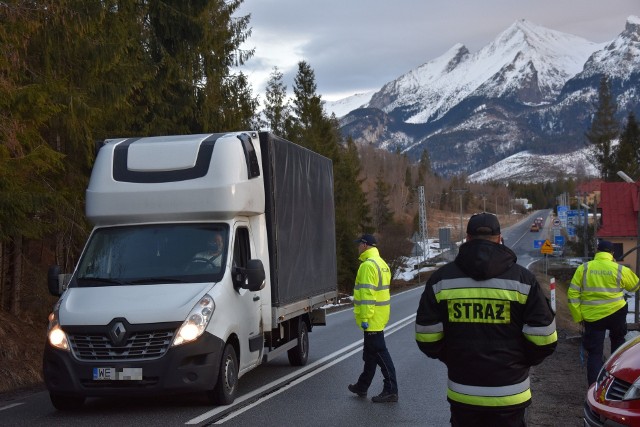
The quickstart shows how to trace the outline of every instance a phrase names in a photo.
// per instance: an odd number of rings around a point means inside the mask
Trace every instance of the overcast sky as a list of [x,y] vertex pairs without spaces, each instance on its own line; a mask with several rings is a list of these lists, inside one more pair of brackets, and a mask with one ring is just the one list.
[[314,69],[318,92],[325,101],[331,101],[355,94],[378,89],[410,70],[443,54],[456,43],[462,43],[473,53],[489,43],[518,19],[525,19],[543,27],[576,35],[597,43],[610,41],[623,31],[627,17],[631,15],[640,16],[640,0],[245,0],[236,15],[250,14],[252,34],[244,47],[255,48],[255,55],[240,69],[250,77],[254,93],[264,99],[265,84],[275,65],[284,73],[284,82],[291,94],[298,62],[304,60]]

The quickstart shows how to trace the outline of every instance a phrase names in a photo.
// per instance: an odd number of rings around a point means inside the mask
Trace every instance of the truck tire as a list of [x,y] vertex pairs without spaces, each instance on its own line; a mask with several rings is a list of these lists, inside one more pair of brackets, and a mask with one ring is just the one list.
[[84,397],[75,395],[69,395],[61,394],[50,392],[50,398],[51,402],[56,409],[62,411],[71,411],[79,409],[84,403],[85,399]]
[[306,365],[308,359],[309,347],[309,341],[307,324],[303,319],[298,319],[297,335],[298,343],[294,348],[288,350],[288,357],[289,361],[292,366],[302,366]]
[[218,379],[214,388],[210,393],[210,400],[217,405],[227,405],[233,403],[236,397],[237,392],[238,374],[238,363],[236,353],[234,348],[231,344],[226,344],[224,349],[222,358],[219,369]]

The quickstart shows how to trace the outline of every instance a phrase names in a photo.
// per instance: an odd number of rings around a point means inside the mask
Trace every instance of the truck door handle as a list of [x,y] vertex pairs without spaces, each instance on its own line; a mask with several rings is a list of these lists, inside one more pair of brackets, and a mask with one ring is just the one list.
[[258,295],[254,295],[253,300],[254,301],[258,301],[260,298],[260,296]]

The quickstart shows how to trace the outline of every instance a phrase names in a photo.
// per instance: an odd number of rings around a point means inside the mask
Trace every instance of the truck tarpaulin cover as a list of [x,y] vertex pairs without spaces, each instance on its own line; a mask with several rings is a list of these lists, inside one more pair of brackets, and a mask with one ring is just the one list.
[[335,245],[335,214],[333,194],[333,173],[331,160],[307,149],[266,132],[261,132],[260,137],[265,185],[267,230],[270,253],[275,255],[271,260],[272,305],[279,306],[309,297],[336,290],[337,284],[336,250]]

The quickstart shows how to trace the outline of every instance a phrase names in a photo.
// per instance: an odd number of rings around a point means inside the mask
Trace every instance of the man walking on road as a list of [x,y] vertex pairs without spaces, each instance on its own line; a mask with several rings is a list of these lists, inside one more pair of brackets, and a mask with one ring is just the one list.
[[452,426],[519,426],[525,426],[525,410],[531,401],[529,374],[530,367],[538,364],[553,352],[557,343],[554,314],[535,277],[530,271],[516,263],[517,257],[512,251],[501,243],[500,225],[496,216],[489,213],[472,215],[467,226],[467,242],[461,245],[456,259],[434,272],[427,282],[418,307],[416,319],[416,342],[422,352],[445,363],[448,369],[448,383],[447,398],[450,404]]
[[355,282],[353,299],[356,324],[364,331],[364,345],[363,352],[364,368],[357,382],[348,386],[349,391],[361,397],[365,397],[375,375],[376,367],[379,366],[383,375],[383,391],[378,395],[371,398],[374,403],[398,402],[398,391],[395,368],[385,343],[384,330],[390,315],[390,288],[391,274],[388,265],[379,255],[376,238],[369,234],[364,234],[357,241],[361,264],[358,270]]
[[628,307],[623,291],[634,292],[639,289],[639,277],[630,269],[615,262],[613,256],[614,248],[612,242],[601,240],[598,244],[594,259],[579,266],[575,272],[567,292],[569,308],[575,322],[584,322],[583,348],[588,352],[587,363],[587,379],[589,385],[596,381],[599,372],[603,364],[604,343],[606,331],[610,330],[611,354],[624,342],[627,331],[627,318]]

